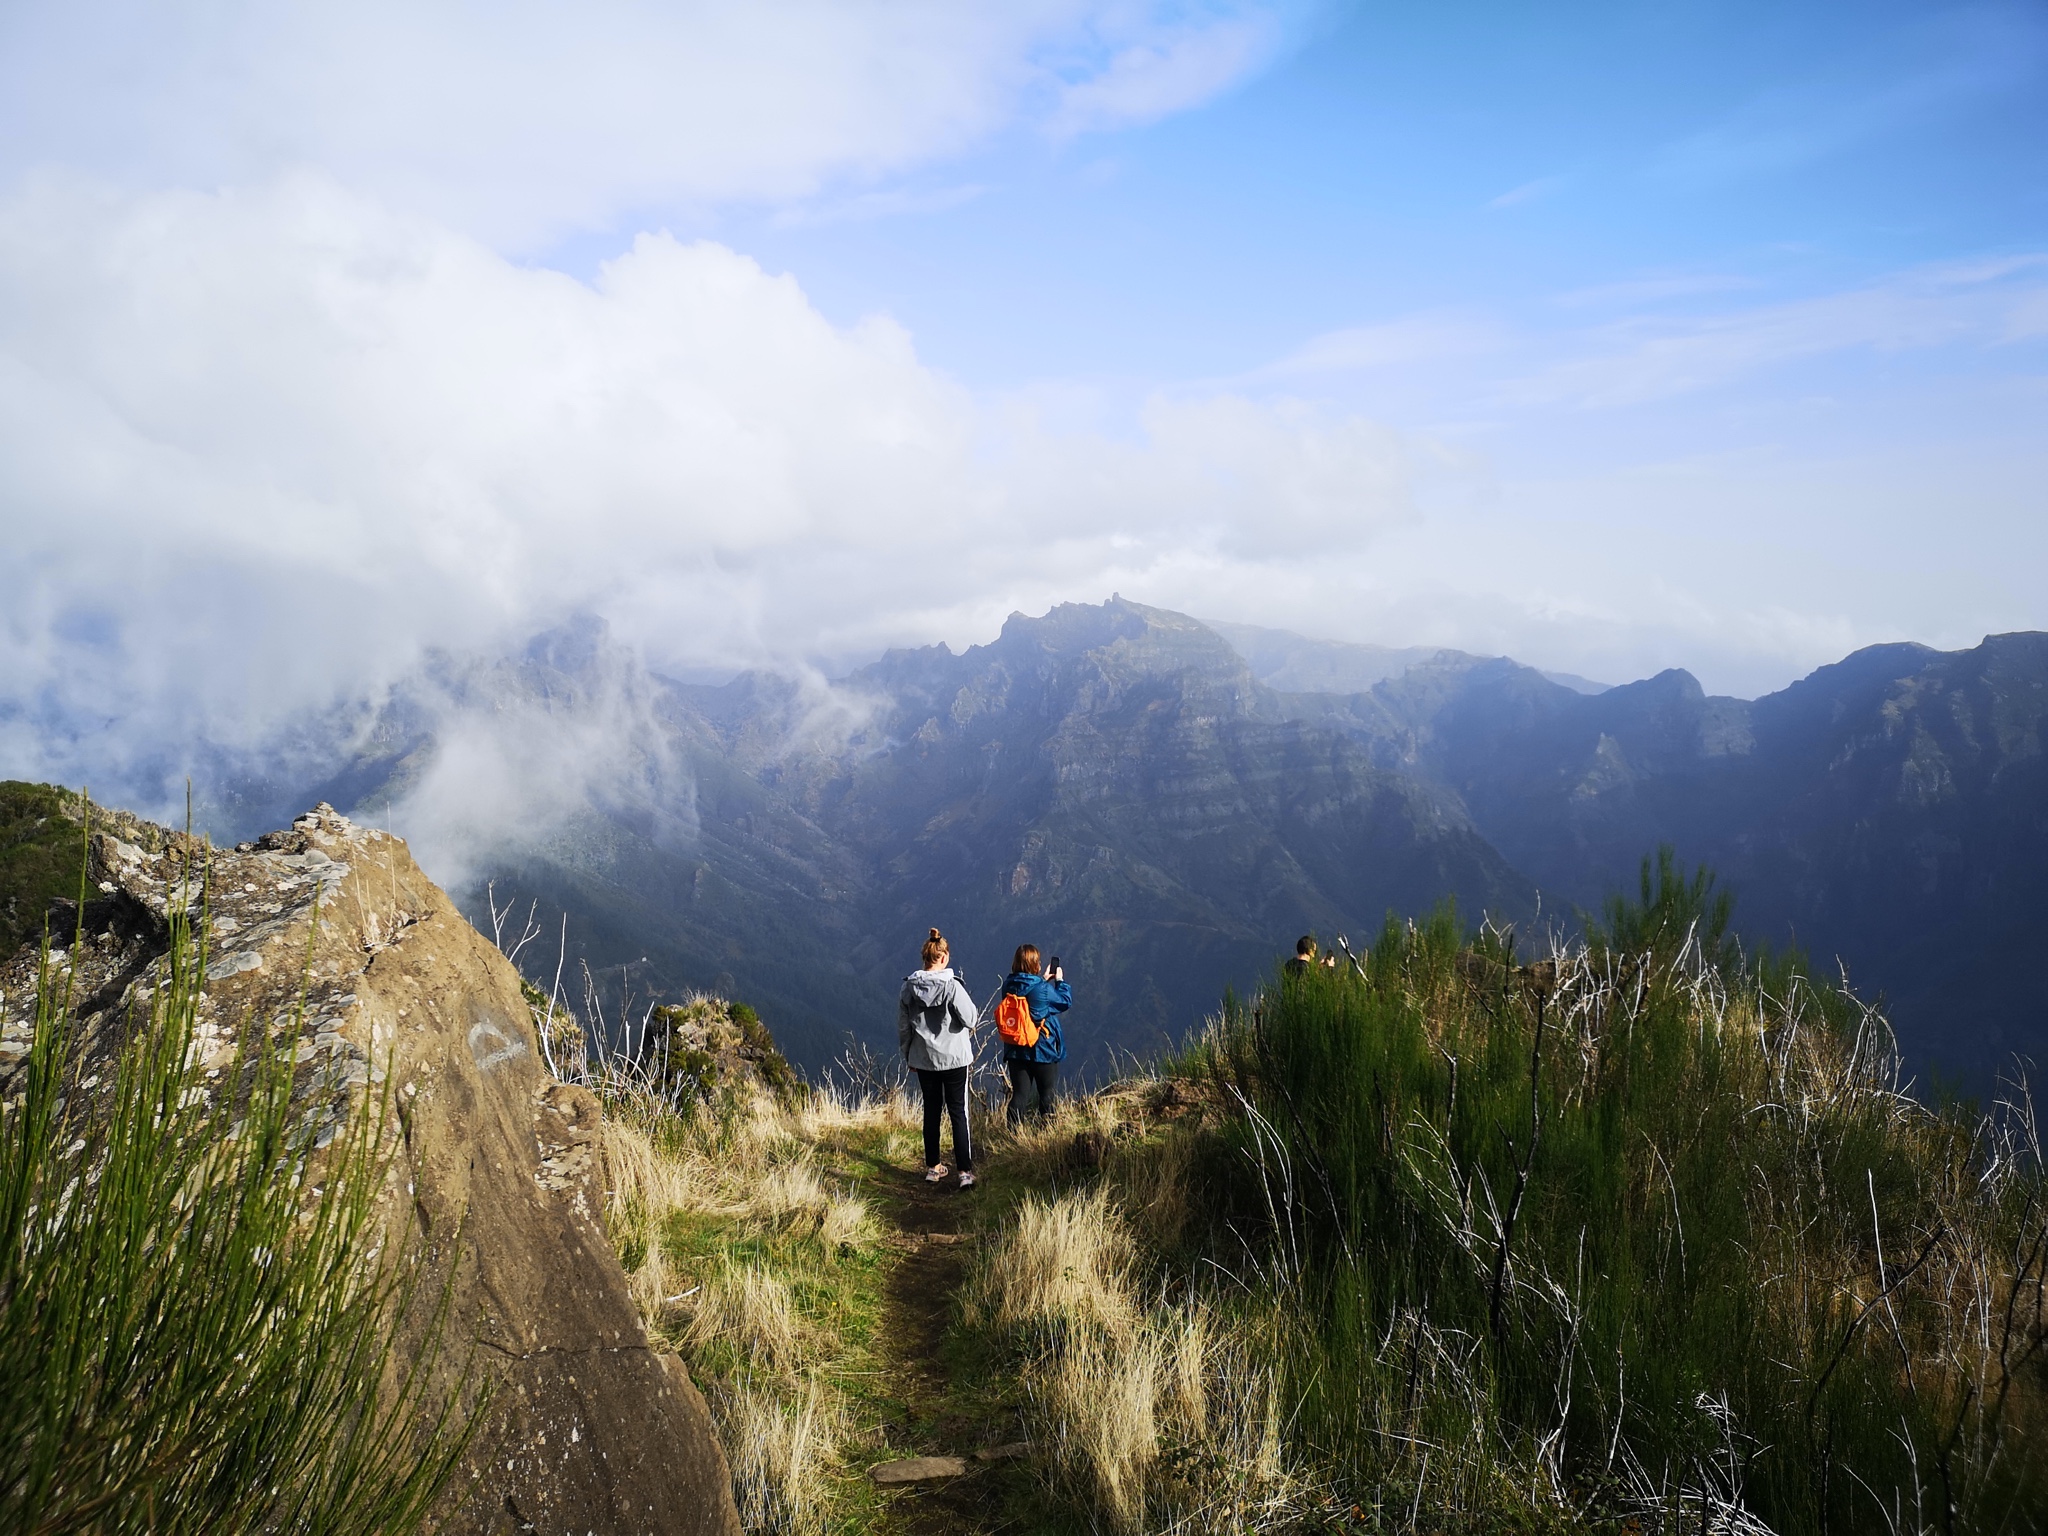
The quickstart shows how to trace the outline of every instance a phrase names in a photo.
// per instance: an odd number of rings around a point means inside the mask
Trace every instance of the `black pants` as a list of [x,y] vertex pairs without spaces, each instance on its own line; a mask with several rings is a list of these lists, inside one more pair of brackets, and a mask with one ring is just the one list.
[[1011,1090],[1007,1108],[1007,1118],[1012,1126],[1021,1123],[1026,1114],[1025,1104],[1027,1089],[1035,1090],[1035,1107],[1029,1112],[1041,1117],[1049,1113],[1055,1097],[1059,1066],[1058,1062],[1046,1062],[1010,1060],[1005,1063]]
[[968,1066],[942,1070],[916,1069],[922,1094],[925,1160],[928,1169],[940,1163],[940,1127],[942,1110],[949,1120],[957,1169],[962,1172],[972,1171],[973,1158],[967,1106],[967,1088]]

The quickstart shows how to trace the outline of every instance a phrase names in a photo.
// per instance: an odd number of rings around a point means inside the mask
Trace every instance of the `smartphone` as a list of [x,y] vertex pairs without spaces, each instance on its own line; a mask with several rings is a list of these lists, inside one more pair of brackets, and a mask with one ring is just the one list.
[[1051,958],[1049,977],[1056,980],[1060,978],[1061,966],[1061,958],[1056,955]]

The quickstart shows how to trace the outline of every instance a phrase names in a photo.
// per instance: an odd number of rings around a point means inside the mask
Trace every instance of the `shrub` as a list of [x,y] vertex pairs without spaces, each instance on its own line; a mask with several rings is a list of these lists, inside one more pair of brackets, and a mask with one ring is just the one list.
[[1364,967],[1279,978],[1254,1009],[1234,1008],[1214,1061],[1245,1107],[1238,1132],[1278,1283],[1298,1300],[1297,1382],[1311,1436],[1364,1486],[1411,1480],[1421,1501],[1485,1523],[1487,1505],[1632,1513],[1655,1524],[1760,1517],[1781,1533],[1859,1529],[2032,1530],[2048,1517],[2043,1281],[2048,1249],[2040,1143],[2024,1093],[1982,1123],[1927,1109],[1900,1090],[1896,1051],[1881,1017],[1807,981],[1796,959],[1746,965],[1725,938],[1727,907],[1666,857],[1637,902],[1611,902],[1591,944],[1518,967],[1511,935],[1484,931],[1470,947],[1448,909],[1422,925],[1389,925]]

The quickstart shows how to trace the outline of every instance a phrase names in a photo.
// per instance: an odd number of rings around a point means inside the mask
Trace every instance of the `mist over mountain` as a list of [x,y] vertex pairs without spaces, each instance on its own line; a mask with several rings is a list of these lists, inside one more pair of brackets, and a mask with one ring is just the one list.
[[[1439,661],[1453,665],[1476,663],[1480,658],[1458,650],[1438,647],[1398,647],[1314,639],[1283,630],[1210,619],[1203,621],[1243,656],[1259,681],[1279,691],[1306,693],[1358,693],[1395,678],[1424,663]],[[1597,694],[1611,686],[1570,673],[1544,670],[1540,676],[1580,693]]]

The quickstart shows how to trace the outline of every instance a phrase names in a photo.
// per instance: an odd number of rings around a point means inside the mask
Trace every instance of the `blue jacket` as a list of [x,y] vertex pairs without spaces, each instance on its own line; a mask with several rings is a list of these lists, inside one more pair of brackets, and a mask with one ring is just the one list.
[[1035,1047],[1027,1049],[1005,1042],[1002,1055],[1005,1061],[1059,1062],[1064,1059],[1064,1043],[1058,1015],[1071,1007],[1072,993],[1067,981],[1050,981],[1039,975],[1026,972],[1013,972],[1004,983],[1003,992],[1023,997],[1034,1021],[1040,1026],[1041,1034]]

